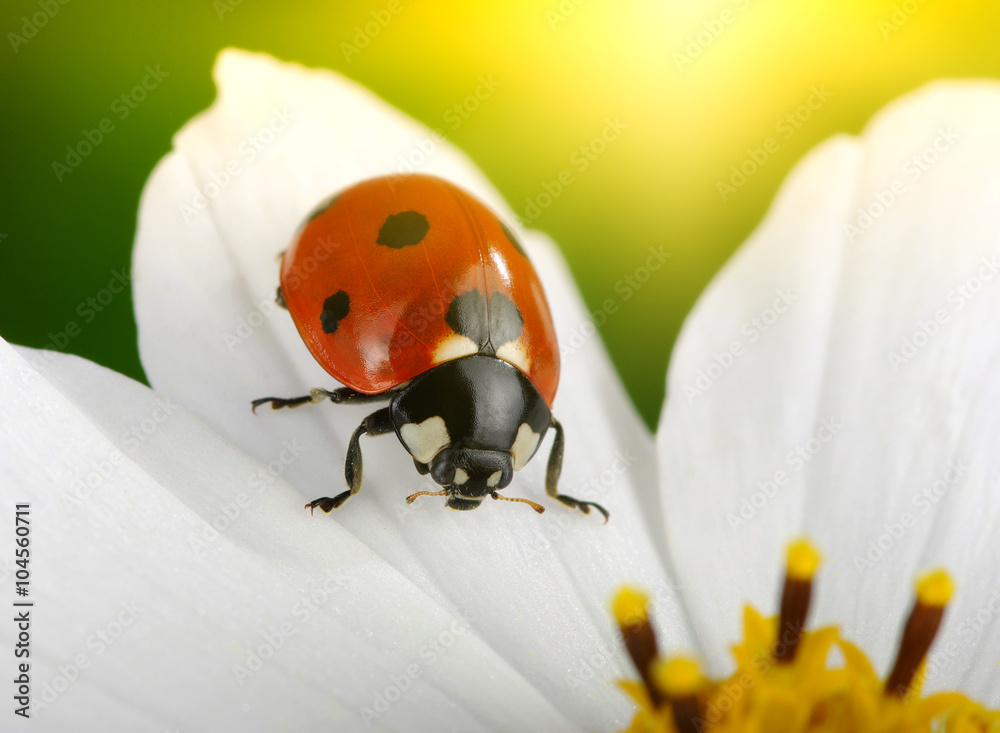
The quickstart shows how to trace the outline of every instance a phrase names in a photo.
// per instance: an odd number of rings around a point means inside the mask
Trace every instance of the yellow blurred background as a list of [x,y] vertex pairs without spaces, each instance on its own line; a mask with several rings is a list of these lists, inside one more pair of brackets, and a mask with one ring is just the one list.
[[[475,159],[526,222],[554,236],[569,262],[629,393],[650,425],[659,414],[669,353],[683,319],[708,281],[761,218],[781,181],[807,150],[836,132],[856,133],[882,105],[934,78],[1000,76],[1000,2],[964,0],[805,2],[756,0],[686,3],[643,0],[513,0],[474,3],[455,0],[380,0],[336,3],[203,0],[153,4],[105,0],[8,0],[0,14],[6,45],[0,49],[3,203],[0,213],[0,334],[10,341],[77,353],[141,379],[130,298],[124,293],[71,336],[59,338],[80,304],[129,263],[139,192],[154,163],[168,150],[172,133],[214,98],[210,70],[219,49],[233,45],[343,72],[446,136]],[[58,181],[51,164],[105,115],[110,104],[158,63],[169,76],[75,169]],[[651,252],[662,252],[659,270],[643,272]],[[561,190],[553,182],[567,169],[573,180]],[[749,159],[750,176],[730,178]]]

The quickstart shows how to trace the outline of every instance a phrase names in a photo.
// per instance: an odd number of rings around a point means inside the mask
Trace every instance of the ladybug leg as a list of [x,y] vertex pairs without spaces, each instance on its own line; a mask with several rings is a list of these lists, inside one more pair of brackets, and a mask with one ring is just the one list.
[[572,508],[577,508],[588,515],[592,506],[603,515],[607,524],[609,513],[600,504],[579,500],[564,494],[559,493],[557,486],[561,471],[565,442],[564,433],[561,424],[553,416],[550,425],[555,431],[555,436],[547,467],[546,480],[546,492],[550,496]]
[[332,391],[324,390],[319,390],[335,404],[365,404],[390,400],[398,390],[392,389],[376,394],[370,394],[362,393],[346,387],[342,387]]
[[253,413],[261,405],[269,403],[272,410],[284,408],[294,408],[302,405],[322,402],[328,399],[336,404],[362,404],[389,400],[393,395],[393,389],[377,394],[366,394],[344,387],[332,391],[321,388],[314,388],[309,395],[291,398],[266,397],[253,400],[251,404]]
[[351,496],[361,490],[363,469],[362,455],[359,441],[362,435],[381,436],[395,431],[389,407],[385,407],[369,415],[354,432],[349,443],[345,468],[345,478],[349,489],[334,497],[321,497],[305,505],[311,511],[318,507],[327,513],[340,506]]
[[323,390],[316,389],[309,395],[292,398],[286,398],[268,397],[256,399],[252,401],[252,410],[255,414],[257,408],[266,403],[270,403],[272,409],[291,408],[297,407],[302,405],[320,401],[326,397],[321,394]]

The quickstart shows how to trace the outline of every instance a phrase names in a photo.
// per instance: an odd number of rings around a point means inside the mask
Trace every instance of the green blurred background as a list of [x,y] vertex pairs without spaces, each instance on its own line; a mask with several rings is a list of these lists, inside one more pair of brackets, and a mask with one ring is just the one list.
[[[5,42],[0,49],[4,109],[0,119],[3,180],[0,213],[0,335],[13,343],[61,348],[143,380],[129,291],[117,296],[99,312],[84,304],[129,263],[139,195],[149,171],[170,146],[171,135],[213,100],[211,65],[221,47],[238,46],[344,72],[431,127],[439,128],[473,158],[526,220],[551,234],[562,248],[591,310],[598,311],[609,298],[617,308],[598,329],[643,417],[652,425],[660,412],[668,357],[683,320],[711,277],[758,223],[786,173],[816,143],[839,131],[854,133],[886,102],[934,78],[1000,76],[1000,2],[939,0],[653,2],[649,0],[511,0],[473,3],[450,0],[265,3],[261,0],[179,0],[165,4],[110,0],[6,0],[0,15]],[[51,166],[103,118],[111,116],[116,129],[60,181]],[[771,137],[778,147],[745,183],[724,195],[717,186]],[[121,120],[122,104],[111,106],[157,64],[170,75]],[[596,145],[584,171],[580,149],[601,133],[610,117],[629,126],[601,153]],[[567,168],[574,180],[538,214],[527,205]],[[672,257],[640,284],[649,250],[661,247]],[[382,18],[383,24],[361,49],[354,29]],[[481,75],[498,85],[471,103]],[[813,109],[804,106],[815,87],[831,94]],[[65,336],[70,320],[80,328]]]

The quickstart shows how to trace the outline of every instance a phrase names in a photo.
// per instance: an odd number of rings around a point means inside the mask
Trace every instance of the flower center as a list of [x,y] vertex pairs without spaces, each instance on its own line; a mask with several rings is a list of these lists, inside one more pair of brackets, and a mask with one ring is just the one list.
[[[613,600],[612,609],[627,650],[642,680],[619,683],[640,707],[627,733],[676,733],[753,731],[757,733],[816,732],[888,733],[1000,731],[1000,712],[987,710],[959,693],[950,692],[921,697],[922,668],[954,589],[946,571],[934,570],[921,577],[916,584],[916,599],[902,633],[895,661],[884,684],[862,650],[841,637],[836,626],[805,631],[814,580],[821,556],[808,541],[799,540],[790,545],[778,618],[766,619],[749,605],[744,612],[744,640],[732,648],[737,668],[727,679],[714,680],[704,677],[696,661],[687,657],[661,658],[650,619],[648,596],[633,588],[623,588]],[[843,657],[835,667],[830,662],[835,646]]]

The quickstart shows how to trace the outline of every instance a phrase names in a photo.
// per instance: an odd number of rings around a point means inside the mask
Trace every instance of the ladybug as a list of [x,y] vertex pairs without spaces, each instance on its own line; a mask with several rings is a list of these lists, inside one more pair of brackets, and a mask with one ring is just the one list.
[[304,342],[319,364],[344,387],[312,390],[309,395],[292,398],[267,397],[252,401],[253,409],[267,403],[275,410],[328,400],[338,404],[389,403],[366,417],[350,438],[345,469],[347,490],[333,497],[320,497],[305,506],[331,512],[362,488],[361,437],[394,433],[412,457],[418,474],[429,475],[443,488],[436,492],[421,491],[406,498],[408,504],[421,495],[446,496],[446,506],[458,510],[476,509],[486,497],[526,503],[541,514],[545,508],[528,500],[498,494],[528,462],[550,428],[556,432],[545,479],[547,495],[588,515],[592,507],[608,518],[604,507],[559,493],[557,486],[564,452],[564,431],[550,411],[559,379],[560,362],[552,318],[539,279],[515,234],[498,216],[470,194],[444,180],[427,175],[409,174],[364,180],[327,200],[309,217],[282,258],[277,302],[288,310]]

